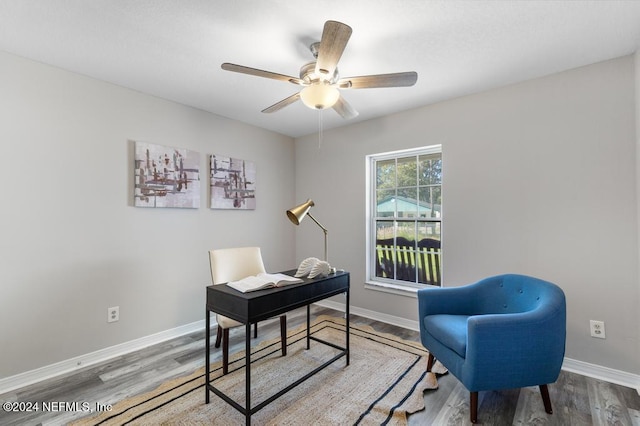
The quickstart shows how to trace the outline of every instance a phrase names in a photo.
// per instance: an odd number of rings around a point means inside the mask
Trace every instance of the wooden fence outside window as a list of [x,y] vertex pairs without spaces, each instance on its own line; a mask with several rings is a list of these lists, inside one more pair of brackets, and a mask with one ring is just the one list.
[[377,240],[376,255],[376,276],[386,278],[417,283],[441,286],[441,245],[439,239],[425,238],[417,242],[401,237],[397,238],[383,239]]

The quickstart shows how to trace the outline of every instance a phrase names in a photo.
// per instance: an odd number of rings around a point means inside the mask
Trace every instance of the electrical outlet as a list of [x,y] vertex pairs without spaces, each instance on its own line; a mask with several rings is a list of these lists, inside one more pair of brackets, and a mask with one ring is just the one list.
[[591,337],[593,337],[605,339],[605,325],[603,321],[590,320],[590,325]]
[[119,306],[114,306],[116,307],[112,307],[108,308],[108,311],[107,322],[114,322],[119,321]]

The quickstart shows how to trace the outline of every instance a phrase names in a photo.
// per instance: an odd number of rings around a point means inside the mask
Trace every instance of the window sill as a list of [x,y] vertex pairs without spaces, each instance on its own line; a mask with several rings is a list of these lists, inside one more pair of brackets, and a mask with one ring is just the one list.
[[366,281],[364,287],[365,289],[377,291],[394,294],[407,297],[417,298],[417,292],[418,288],[413,288],[405,286],[397,285],[389,283],[385,283],[374,281]]

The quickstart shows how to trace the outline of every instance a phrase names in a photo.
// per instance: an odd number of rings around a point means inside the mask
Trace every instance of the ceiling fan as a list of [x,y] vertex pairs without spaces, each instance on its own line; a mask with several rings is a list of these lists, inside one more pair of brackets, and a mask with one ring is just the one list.
[[355,89],[393,87],[405,87],[414,85],[417,80],[417,73],[412,71],[396,73],[340,78],[337,66],[352,32],[352,28],[340,22],[329,20],[324,25],[321,41],[311,44],[310,49],[316,60],[303,65],[300,70],[300,78],[230,63],[223,63],[221,67],[224,70],[289,82],[303,87],[300,91],[261,111],[265,113],[275,112],[299,100],[311,109],[321,109],[332,108],[345,119],[355,118],[359,114],[344,98],[338,89]]

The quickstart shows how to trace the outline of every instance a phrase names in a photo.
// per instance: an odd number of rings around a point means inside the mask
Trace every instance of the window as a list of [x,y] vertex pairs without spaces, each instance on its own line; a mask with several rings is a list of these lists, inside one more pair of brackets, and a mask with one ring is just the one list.
[[423,288],[427,285],[441,286],[441,271],[442,173],[442,150],[440,145],[367,156],[368,190],[368,262],[367,283],[403,289]]

